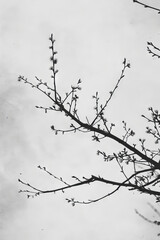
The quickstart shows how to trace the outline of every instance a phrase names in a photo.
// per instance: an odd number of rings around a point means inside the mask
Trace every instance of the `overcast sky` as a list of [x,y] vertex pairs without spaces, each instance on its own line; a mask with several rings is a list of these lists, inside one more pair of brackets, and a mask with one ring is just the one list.
[[[70,190],[64,194],[47,195],[32,199],[27,199],[25,195],[17,193],[22,187],[16,179],[20,178],[42,187],[51,188],[56,186],[56,182],[36,168],[39,164],[46,167],[56,175],[69,180],[72,175],[85,176],[92,174],[99,174],[105,176],[109,166],[96,156],[96,152],[100,147],[93,143],[87,135],[75,135],[55,136],[49,127],[53,124],[62,127],[67,124],[65,120],[59,116],[38,111],[33,106],[48,104],[44,96],[23,84],[19,84],[17,80],[18,75],[23,75],[34,81],[34,76],[38,76],[46,81],[50,81],[49,42],[48,38],[52,32],[56,39],[56,48],[58,52],[58,86],[61,91],[65,91],[81,77],[83,84],[83,91],[80,106],[82,116],[91,115],[93,107],[92,96],[98,89],[102,100],[106,98],[116,82],[121,72],[124,56],[131,64],[131,69],[127,69],[126,76],[108,109],[108,120],[116,123],[115,133],[120,134],[122,130],[122,120],[126,120],[131,127],[137,132],[136,139],[143,136],[145,129],[145,121],[139,116],[146,113],[149,106],[159,108],[159,61],[150,57],[146,50],[146,41],[152,41],[157,45],[160,39],[159,20],[159,15],[134,3],[130,0],[44,0],[6,0],[0,0],[0,126],[0,153],[1,157],[0,178],[0,239],[5,240],[13,239],[18,240],[48,240],[52,239],[63,240],[97,239],[104,240],[129,240],[142,239],[149,240],[156,239],[157,228],[149,224],[134,213],[136,208],[146,216],[153,217],[153,213],[146,202],[155,203],[151,197],[131,193],[123,190],[111,197],[100,202],[86,206],[80,205],[73,207],[65,202],[66,197],[78,197],[81,201],[107,193],[106,186],[96,186],[92,188],[85,187],[81,189]],[[103,146],[108,154],[115,150],[112,142],[108,141]],[[115,170],[110,170],[110,177],[115,178]],[[158,0],[153,3],[158,7]]]

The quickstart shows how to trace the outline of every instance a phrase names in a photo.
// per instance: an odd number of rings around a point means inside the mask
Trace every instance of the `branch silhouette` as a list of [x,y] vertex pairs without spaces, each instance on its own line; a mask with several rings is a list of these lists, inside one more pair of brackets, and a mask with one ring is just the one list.
[[[113,191],[109,192],[103,196],[97,197],[96,199],[85,201],[80,201],[73,198],[66,200],[74,205],[77,203],[89,204],[99,201],[111,195],[117,191],[122,187],[127,188],[131,191],[136,191],[150,195],[154,195],[157,201],[160,201],[160,191],[156,188],[160,180],[160,164],[158,159],[160,155],[160,149],[152,150],[145,147],[145,139],[139,139],[141,150],[134,144],[129,143],[130,138],[134,136],[135,132],[131,129],[127,127],[127,125],[123,120],[124,135],[120,137],[115,135],[112,130],[115,126],[112,122],[110,125],[105,117],[106,110],[121,82],[125,75],[127,69],[131,68],[125,57],[122,63],[122,70],[113,90],[109,92],[109,96],[103,104],[100,104],[99,94],[97,91],[93,97],[95,101],[95,116],[90,120],[86,115],[84,122],[79,116],[78,102],[79,98],[78,93],[81,89],[81,79],[78,80],[75,86],[71,86],[71,90],[64,95],[66,96],[62,96],[57,89],[57,82],[56,78],[58,71],[56,67],[57,63],[55,47],[55,40],[52,33],[49,39],[51,44],[49,48],[51,51],[51,55],[50,60],[52,64],[50,69],[52,73],[51,77],[53,80],[52,86],[42,80],[36,76],[36,85],[23,76],[19,76],[18,81],[26,83],[46,96],[51,102],[51,106],[47,107],[41,106],[36,106],[36,108],[44,110],[46,113],[49,111],[64,113],[71,123],[69,129],[57,129],[53,124],[51,128],[55,134],[63,133],[63,134],[72,132],[75,133],[79,131],[83,133],[92,133],[92,141],[100,142],[107,138],[108,138],[116,142],[123,147],[122,151],[108,155],[105,152],[98,150],[96,155],[100,155],[108,162],[116,161],[125,180],[119,181],[113,180],[98,176],[92,175],[88,177],[83,176],[81,180],[76,176],[72,176],[74,183],[69,183],[58,177],[53,174],[44,167],[38,166],[38,168],[48,174],[56,180],[61,182],[63,186],[58,188],[47,190],[43,190],[34,186],[31,184],[19,179],[19,182],[29,189],[21,190],[19,192],[26,192],[28,197],[34,197],[43,194],[60,192],[61,190],[63,192],[68,189],[92,184],[95,182],[103,183],[113,186]],[[145,120],[153,126],[149,127],[146,127],[146,133],[154,137],[156,145],[160,139],[160,113],[152,108],[149,108],[150,115],[149,117],[142,115]],[[132,173],[128,176],[124,169],[124,165],[128,165],[132,166]],[[159,51],[152,43],[148,43],[153,49]]]
[[159,15],[160,13],[160,9],[152,6],[153,5],[149,5],[140,1],[136,0],[133,0],[133,3],[136,3],[144,7],[145,8],[147,8],[158,12]]

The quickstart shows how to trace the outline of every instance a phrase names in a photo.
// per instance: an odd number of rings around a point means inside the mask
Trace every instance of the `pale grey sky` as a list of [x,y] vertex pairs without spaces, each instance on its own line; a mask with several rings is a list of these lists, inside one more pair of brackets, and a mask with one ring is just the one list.
[[[96,156],[96,151],[99,147],[85,135],[66,135],[62,137],[56,137],[50,129],[50,125],[56,124],[63,127],[66,121],[58,116],[37,111],[33,106],[48,103],[45,98],[25,85],[17,83],[19,73],[34,81],[34,75],[49,81],[50,74],[49,70],[50,64],[49,59],[50,53],[48,48],[49,44],[48,38],[51,33],[55,35],[58,54],[58,87],[65,92],[69,86],[81,78],[83,82],[83,90],[81,104],[81,110],[84,115],[93,107],[91,97],[98,89],[103,100],[108,93],[112,89],[120,74],[124,57],[130,61],[131,69],[126,72],[126,76],[108,109],[108,119],[116,123],[116,133],[120,133],[122,119],[126,121],[137,133],[137,139],[145,132],[144,120],[139,116],[147,111],[147,107],[151,106],[159,108],[159,61],[150,57],[146,50],[146,41],[152,41],[157,45],[160,39],[159,15],[152,11],[145,9],[129,0],[51,0],[12,0],[8,1],[0,0],[0,7],[0,79],[0,118],[1,126],[0,131],[1,137],[0,150],[1,154],[0,183],[0,239],[5,240],[13,239],[18,240],[48,240],[52,239],[63,240],[95,239],[106,240],[129,240],[142,239],[149,240],[156,239],[157,228],[145,222],[134,213],[135,208],[152,217],[152,212],[146,202],[154,202],[150,197],[132,193],[122,190],[115,195],[101,202],[87,206],[79,206],[73,207],[66,203],[65,198],[74,196],[85,200],[107,192],[106,186],[96,186],[90,189],[86,187],[69,191],[64,194],[48,195],[29,200],[25,196],[17,193],[21,186],[16,179],[20,177],[33,183],[51,188],[55,183],[36,168],[39,164],[47,167],[56,175],[70,179],[71,175],[86,176],[93,174],[105,174],[108,170],[108,165]],[[114,148],[113,143],[109,141],[103,145],[109,154]],[[111,177],[115,178],[115,172],[111,170]],[[158,0],[153,2],[158,5]]]

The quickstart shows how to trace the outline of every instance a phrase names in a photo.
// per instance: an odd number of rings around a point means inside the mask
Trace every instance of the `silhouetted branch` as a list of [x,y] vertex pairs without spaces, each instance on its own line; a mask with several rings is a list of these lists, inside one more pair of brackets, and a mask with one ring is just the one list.
[[[69,119],[70,123],[69,129],[57,129],[53,124],[51,128],[56,135],[60,133],[64,134],[72,132],[75,133],[79,131],[83,133],[91,133],[92,140],[95,141],[100,142],[107,138],[116,142],[124,148],[117,153],[110,155],[107,154],[103,151],[98,150],[96,155],[101,155],[106,162],[116,161],[124,179],[125,180],[119,181],[107,179],[103,177],[92,175],[88,178],[83,177],[81,181],[76,175],[71,177],[77,182],[71,183],[64,181],[62,177],[58,177],[49,171],[44,167],[38,166],[38,168],[48,174],[56,180],[62,183],[64,185],[58,188],[47,190],[43,190],[23,181],[19,178],[19,182],[29,189],[25,190],[20,190],[20,192],[26,192],[28,197],[32,196],[36,196],[47,193],[54,193],[66,190],[72,188],[88,184],[93,184],[93,182],[105,183],[116,188],[112,191],[102,196],[92,200],[84,201],[78,201],[73,198],[66,200],[74,205],[77,203],[87,204],[99,201],[111,195],[117,191],[122,187],[128,188],[130,191],[136,190],[139,192],[155,196],[157,201],[160,201],[160,192],[155,187],[160,181],[160,164],[157,158],[160,154],[160,149],[154,150],[148,149],[145,144],[145,139],[141,138],[139,139],[140,149],[134,143],[133,145],[129,143],[130,138],[135,136],[135,132],[127,126],[127,122],[123,121],[123,126],[124,132],[123,136],[116,136],[113,132],[114,123],[109,124],[105,116],[106,110],[109,103],[112,99],[122,79],[124,78],[126,69],[130,68],[130,63],[124,58],[122,71],[112,91],[109,92],[109,96],[103,105],[99,103],[100,99],[97,91],[93,98],[95,101],[95,115],[91,122],[87,116],[84,117],[85,121],[79,117],[78,108],[78,100],[79,98],[78,93],[81,89],[81,79],[78,80],[74,87],[72,85],[70,91],[66,92],[64,97],[59,93],[57,89],[56,75],[58,71],[56,67],[57,61],[55,57],[57,53],[54,46],[55,42],[52,33],[50,39],[51,43],[50,49],[52,54],[50,59],[52,63],[50,70],[52,71],[51,77],[53,81],[52,87],[47,83],[35,76],[36,84],[33,83],[23,76],[19,76],[18,80],[28,84],[42,93],[51,101],[51,106],[47,107],[41,106],[36,106],[36,108],[44,110],[47,114],[48,111],[61,112]],[[160,115],[158,111],[149,107],[150,117],[142,116],[151,126],[146,128],[146,133],[152,135],[156,141],[155,143],[159,143],[160,137]],[[126,171],[125,165],[130,165],[130,172]],[[159,51],[153,44],[149,43],[149,46],[153,47],[153,49]]]
[[[137,214],[144,220],[149,223],[159,226],[160,226],[160,220],[156,220],[158,219],[154,220],[152,218],[152,220],[146,217],[142,214],[136,209],[135,211],[136,213]],[[153,210],[156,215],[158,215],[158,217],[160,217],[160,213],[152,204],[148,203],[148,204]],[[158,233],[157,236],[160,236],[160,233]]]
[[136,181],[133,184],[130,180],[136,176],[145,172],[151,171],[151,169],[147,169],[139,171],[135,173],[124,181],[122,182],[113,181],[103,178],[99,176],[92,175],[90,178],[83,177],[84,180],[81,180],[73,175],[72,178],[79,182],[77,183],[69,184],[62,179],[57,177],[50,172],[45,169],[45,167],[41,168],[43,167],[38,166],[38,168],[39,168],[47,173],[65,185],[62,187],[48,190],[44,190],[37,188],[30,184],[25,182],[20,179],[18,181],[22,184],[24,185],[31,190],[20,190],[20,192],[24,192],[28,194],[28,197],[32,197],[37,196],[41,194],[52,193],[60,192],[60,191],[64,192],[64,190],[69,189],[75,187],[81,186],[86,184],[90,184],[97,181],[103,183],[115,186],[117,186],[117,188],[111,192],[110,192],[103,196],[93,200],[84,201],[80,201],[74,200],[74,201],[70,199],[70,202],[75,203],[73,204],[80,203],[85,203],[83,204],[93,203],[101,200],[111,195],[117,191],[118,191],[120,187],[126,187],[130,189],[128,190],[137,190],[141,192],[156,196],[160,196],[160,192],[149,189],[151,188],[146,188],[147,184],[145,185],[138,185]]
[[154,10],[158,12],[159,15],[160,13],[160,9],[152,6],[144,3],[140,1],[134,0],[133,1],[133,2],[143,6],[144,7],[149,9]]
[[154,57],[160,58],[160,49],[157,47],[151,42],[147,42],[147,46],[148,44],[147,48],[147,52],[148,50],[149,54],[153,55],[151,56]]

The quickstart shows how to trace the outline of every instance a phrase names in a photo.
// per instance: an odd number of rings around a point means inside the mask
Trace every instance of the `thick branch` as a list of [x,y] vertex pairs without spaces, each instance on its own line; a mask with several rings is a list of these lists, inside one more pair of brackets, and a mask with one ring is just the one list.
[[137,0],[133,0],[133,2],[134,2],[141,5],[146,8],[147,8],[154,10],[159,12],[157,13],[160,13],[160,9],[147,4],[145,4]]
[[135,190],[135,189],[140,191],[141,192],[156,196],[156,195],[159,196],[160,196],[160,192],[149,189],[144,188],[143,186],[139,186],[131,183],[126,183],[127,180],[126,180],[123,182],[118,182],[104,179],[104,178],[93,176],[93,178],[97,181],[103,182],[107,184],[125,187],[127,187],[132,188],[129,190]]
[[110,138],[114,140],[125,147],[133,152],[143,159],[145,160],[152,165],[157,169],[160,169],[160,167],[159,163],[158,163],[152,159],[148,157],[141,152],[137,149],[129,144],[118,137],[114,135],[109,132],[107,132],[99,128],[97,128],[93,126],[86,123],[84,123],[79,119],[78,119],[66,109],[65,108],[62,104],[61,106],[57,101],[57,103],[61,109],[63,111],[69,116],[70,116],[72,120],[73,120],[77,123],[82,127],[86,129],[92,131],[90,132],[95,132],[100,134],[106,137]]

